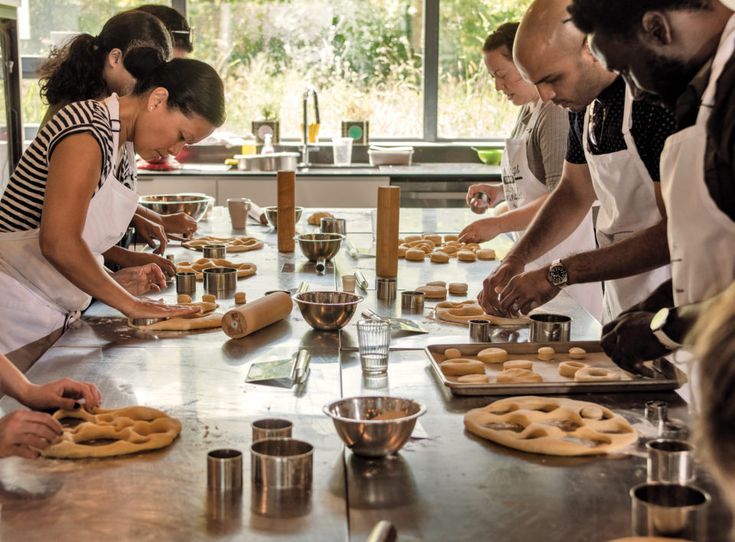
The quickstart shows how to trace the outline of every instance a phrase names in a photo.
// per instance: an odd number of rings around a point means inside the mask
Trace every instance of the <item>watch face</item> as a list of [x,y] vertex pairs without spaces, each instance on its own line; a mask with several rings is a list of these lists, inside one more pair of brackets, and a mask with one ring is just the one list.
[[549,270],[549,276],[550,280],[553,285],[558,286],[566,284],[567,280],[567,272],[566,268],[562,265],[553,265]]
[[668,318],[669,312],[668,308],[663,308],[656,313],[651,320],[650,325],[651,330],[659,330],[665,325]]

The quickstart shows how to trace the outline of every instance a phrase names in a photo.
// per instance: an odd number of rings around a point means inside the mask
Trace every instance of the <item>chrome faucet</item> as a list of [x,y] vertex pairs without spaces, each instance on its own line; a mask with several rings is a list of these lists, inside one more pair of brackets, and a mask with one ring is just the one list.
[[301,167],[310,167],[311,165],[309,158],[309,134],[308,111],[309,96],[313,96],[313,101],[315,117],[315,123],[317,126],[317,134],[320,123],[320,117],[317,92],[315,86],[309,85],[303,95],[303,136],[302,159]]

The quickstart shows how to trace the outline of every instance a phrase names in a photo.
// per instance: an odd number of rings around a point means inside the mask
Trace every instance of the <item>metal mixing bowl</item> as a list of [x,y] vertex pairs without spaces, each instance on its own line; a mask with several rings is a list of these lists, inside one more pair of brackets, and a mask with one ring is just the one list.
[[[277,220],[278,210],[277,206],[269,206],[264,208],[266,218],[269,224],[272,228],[277,229]],[[295,207],[295,222],[298,223],[302,215],[303,209],[302,207]]]
[[293,296],[304,318],[312,328],[322,331],[331,331],[338,330],[348,324],[354,314],[357,306],[364,298],[353,293],[329,291],[312,291],[297,294]]
[[338,252],[345,237],[343,234],[329,233],[308,233],[294,236],[302,252],[310,261],[315,262],[321,259],[328,261],[332,259]]
[[[366,396],[340,399],[323,406],[323,412],[332,419],[338,434],[343,441],[355,454],[370,457],[383,457],[398,452],[411,436],[418,418],[426,412],[426,407],[419,403],[410,399],[384,396]],[[396,416],[392,419],[376,420],[375,417],[387,413]]]
[[163,194],[140,196],[139,203],[145,207],[161,214],[165,215],[183,212],[198,221],[203,217],[210,205],[214,206],[215,198],[201,193],[184,193],[180,194]]

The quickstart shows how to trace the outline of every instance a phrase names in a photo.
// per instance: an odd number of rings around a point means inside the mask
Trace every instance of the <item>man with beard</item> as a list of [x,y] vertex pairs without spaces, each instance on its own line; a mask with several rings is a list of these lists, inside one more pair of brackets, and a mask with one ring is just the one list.
[[[667,265],[669,261],[663,205],[660,201],[658,163],[664,142],[674,129],[674,118],[661,107],[633,100],[622,79],[604,68],[588,48],[585,36],[569,22],[568,0],[536,0],[524,16],[514,44],[514,60],[525,78],[536,85],[542,100],[551,101],[570,110],[570,131],[567,154],[560,184],[547,200],[526,232],[493,275],[486,279],[478,300],[488,312],[504,314],[525,313],[554,297],[565,285],[605,280],[605,304],[603,321],[610,321],[624,310],[641,301],[670,276]],[[599,249],[570,256],[537,270],[523,272],[525,265],[561,242],[574,230],[589,211],[596,199],[601,203],[596,230]]]
[[668,236],[672,262],[672,284],[664,285],[647,300],[604,328],[603,345],[616,362],[627,368],[634,368],[641,361],[677,348],[697,311],[696,304],[726,289],[735,279],[735,101],[735,19],[733,11],[717,0],[629,0],[613,2],[606,0],[574,0],[569,10],[576,25],[590,36],[589,40],[594,51],[609,68],[622,74],[636,93],[663,101],[676,111],[679,131],[667,141],[661,160],[662,190],[669,218]]

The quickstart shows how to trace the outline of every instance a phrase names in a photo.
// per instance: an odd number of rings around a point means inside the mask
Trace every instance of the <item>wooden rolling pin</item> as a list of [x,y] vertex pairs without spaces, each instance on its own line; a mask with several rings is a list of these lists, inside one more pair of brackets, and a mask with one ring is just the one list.
[[249,216],[263,225],[267,225],[268,223],[265,211],[259,206],[254,202],[251,201],[249,212],[248,211]]
[[293,304],[290,296],[284,292],[275,292],[253,302],[232,309],[226,313],[222,319],[222,329],[229,337],[237,339],[245,337],[276,322],[288,317],[292,310]]
[[382,278],[396,278],[398,273],[398,248],[400,204],[400,187],[394,186],[382,186],[378,188],[376,247],[376,276]]
[[277,228],[278,250],[283,253],[291,253],[295,251],[295,172],[291,171],[279,171],[277,174],[277,204],[278,208],[277,221]]

